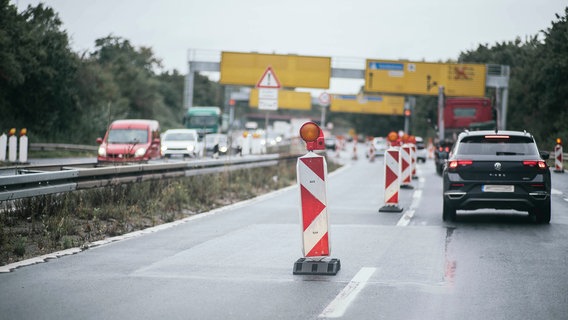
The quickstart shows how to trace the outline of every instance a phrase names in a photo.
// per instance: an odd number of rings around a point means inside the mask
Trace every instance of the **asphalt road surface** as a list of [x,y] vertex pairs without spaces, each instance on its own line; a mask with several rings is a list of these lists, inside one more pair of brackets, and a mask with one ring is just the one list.
[[553,174],[552,219],[550,225],[534,225],[525,213],[510,211],[479,210],[472,214],[458,211],[458,222],[448,223],[442,221],[442,180],[435,172],[432,160],[418,164],[417,179],[412,182],[414,189],[400,191],[401,213],[378,212],[384,204],[383,158],[370,162],[360,148],[358,160],[352,160],[348,150],[339,155],[347,165],[327,177],[327,194],[330,223],[331,258],[341,259],[341,269],[335,276],[293,275],[293,263],[302,256],[298,187],[294,186],[262,197],[154,229],[125,236],[72,255],[68,255],[0,274],[0,319],[323,319],[327,318],[360,319],[568,319],[568,174]]

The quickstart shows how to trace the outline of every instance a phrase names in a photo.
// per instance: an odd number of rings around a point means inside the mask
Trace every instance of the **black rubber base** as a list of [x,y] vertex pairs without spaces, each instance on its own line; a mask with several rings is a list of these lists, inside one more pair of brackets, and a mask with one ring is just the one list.
[[379,209],[379,212],[394,212],[398,213],[403,211],[403,208],[397,206],[391,205],[385,205]]
[[414,189],[414,186],[410,185],[400,185],[400,188],[403,189]]
[[336,259],[312,260],[304,258],[300,258],[295,262],[293,272],[294,275],[336,275],[340,268],[340,260]]

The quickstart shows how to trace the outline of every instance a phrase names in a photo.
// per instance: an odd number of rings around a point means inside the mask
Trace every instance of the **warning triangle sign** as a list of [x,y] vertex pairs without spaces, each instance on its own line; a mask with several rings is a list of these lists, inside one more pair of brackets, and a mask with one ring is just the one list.
[[264,72],[262,76],[258,82],[256,86],[258,88],[281,88],[281,85],[272,68],[269,66]]

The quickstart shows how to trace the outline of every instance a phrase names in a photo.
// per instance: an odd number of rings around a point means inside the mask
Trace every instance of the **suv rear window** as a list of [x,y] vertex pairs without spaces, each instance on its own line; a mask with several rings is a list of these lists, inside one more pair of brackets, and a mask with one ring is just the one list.
[[457,153],[465,155],[495,155],[499,156],[516,155],[538,155],[539,153],[534,141],[531,137],[521,136],[491,135],[486,135],[484,136],[469,136],[463,138],[458,146]]

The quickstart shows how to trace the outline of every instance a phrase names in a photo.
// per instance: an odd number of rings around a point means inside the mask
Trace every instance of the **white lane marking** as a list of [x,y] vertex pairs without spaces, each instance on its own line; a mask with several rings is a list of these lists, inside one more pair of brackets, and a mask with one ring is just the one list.
[[336,297],[322,312],[317,318],[337,318],[342,317],[349,306],[355,299],[359,293],[366,285],[370,278],[376,270],[377,268],[363,267]]
[[419,185],[418,189],[415,190],[413,194],[413,198],[409,208],[406,210],[400,219],[397,223],[396,226],[401,226],[403,227],[408,225],[413,217],[414,217],[415,212],[421,200],[422,194],[422,189],[424,185],[425,179],[421,177],[420,179],[419,177]]

